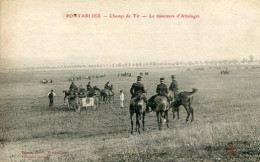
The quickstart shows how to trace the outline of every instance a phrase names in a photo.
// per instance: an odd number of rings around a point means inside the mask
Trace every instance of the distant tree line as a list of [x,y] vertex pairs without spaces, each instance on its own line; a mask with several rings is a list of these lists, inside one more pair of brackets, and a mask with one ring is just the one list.
[[65,69],[84,68],[132,68],[136,68],[155,67],[163,67],[180,66],[184,66],[203,65],[228,65],[245,64],[260,63],[260,60],[254,60],[254,58],[251,54],[248,58],[243,58],[243,59],[239,61],[238,59],[225,60],[211,61],[193,61],[185,62],[179,61],[168,63],[170,62],[145,62],[125,63],[105,64],[99,64],[79,65],[67,65],[51,66],[47,66],[27,67],[22,67],[4,68],[0,68],[3,70],[40,70],[47,69],[45,70],[58,69]]

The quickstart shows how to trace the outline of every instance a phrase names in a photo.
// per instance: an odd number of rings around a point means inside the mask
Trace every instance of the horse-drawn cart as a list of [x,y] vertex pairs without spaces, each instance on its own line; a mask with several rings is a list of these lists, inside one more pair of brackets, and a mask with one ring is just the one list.
[[86,109],[90,107],[93,109],[91,110],[96,110],[96,105],[97,103],[95,101],[95,96],[92,96],[90,97],[84,93],[78,92],[68,92],[67,97],[65,92],[65,98],[67,105],[67,106],[69,110],[74,109],[78,112],[80,112],[82,108],[86,108]]

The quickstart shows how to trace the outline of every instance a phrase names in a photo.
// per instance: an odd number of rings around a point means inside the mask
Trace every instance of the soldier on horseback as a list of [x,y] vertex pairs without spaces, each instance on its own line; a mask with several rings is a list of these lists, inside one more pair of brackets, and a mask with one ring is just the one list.
[[169,90],[173,91],[174,93],[174,98],[176,101],[176,99],[178,92],[178,85],[176,80],[175,79],[175,75],[171,75],[172,81],[171,86],[170,84]]
[[109,81],[105,84],[104,89],[106,89],[112,91],[113,91],[113,86],[111,86],[113,85],[109,86]]
[[[168,94],[168,89],[166,84],[164,84],[164,78],[162,78],[164,77],[160,78],[160,82],[161,82],[158,86],[157,84],[156,92],[157,94],[151,97],[148,101],[150,107],[154,110],[156,106],[156,105],[154,101],[154,99],[158,96],[164,96],[166,97],[168,102],[170,103],[170,99],[167,94]],[[147,111],[149,111],[149,107],[148,106]]]
[[75,82],[72,82],[69,88],[71,90],[69,91],[74,91],[78,89],[78,87],[73,83]]
[[131,95],[132,95],[130,103],[130,109],[133,104],[133,102],[134,102],[138,99],[143,99],[146,104],[147,104],[147,100],[145,94],[144,96],[145,91],[144,86],[141,82],[141,78],[143,77],[139,76],[137,78],[137,82],[132,84],[132,86],[130,90]]
[[86,85],[87,91],[92,91],[93,90],[90,84],[92,82],[88,82],[87,87]]
[[166,84],[164,84],[164,78],[162,78],[164,77],[160,78],[160,83],[161,84],[157,85],[156,93],[161,96],[165,96],[166,97],[168,102],[170,102],[170,99],[167,94],[168,94],[168,89]]

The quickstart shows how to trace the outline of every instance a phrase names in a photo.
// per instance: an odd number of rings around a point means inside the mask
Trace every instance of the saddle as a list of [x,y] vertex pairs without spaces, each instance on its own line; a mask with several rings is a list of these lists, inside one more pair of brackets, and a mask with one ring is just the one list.
[[137,94],[135,101],[142,100],[143,99],[143,95],[139,94],[138,96]]

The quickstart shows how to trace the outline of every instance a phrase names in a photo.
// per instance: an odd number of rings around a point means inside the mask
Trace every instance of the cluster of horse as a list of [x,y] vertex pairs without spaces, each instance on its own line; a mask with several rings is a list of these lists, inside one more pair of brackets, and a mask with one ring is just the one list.
[[[85,76],[84,79],[86,79],[90,80],[96,78],[105,78],[106,76],[106,74],[101,74],[103,75],[93,75]],[[69,78],[68,81],[73,81],[80,80],[84,77],[80,76],[77,76],[75,77],[73,76]]]
[[191,114],[192,118],[191,119],[191,123],[194,119],[194,111],[192,106],[193,96],[197,91],[197,89],[193,88],[191,92],[186,91],[178,93],[174,98],[174,93],[173,91],[169,91],[168,96],[171,100],[170,104],[169,102],[168,102],[166,97],[158,95],[158,96],[154,98],[154,102],[152,103],[149,102],[150,98],[148,101],[147,105],[145,105],[145,104],[144,100],[140,97],[138,97],[130,108],[131,131],[131,135],[133,132],[133,115],[136,114],[136,129],[139,133],[140,135],[140,122],[142,119],[142,126],[144,132],[145,130],[145,123],[146,107],[147,106],[149,106],[152,110],[156,112],[157,119],[159,130],[161,130],[163,122],[166,122],[167,127],[169,128],[169,124],[168,111],[169,111],[171,107],[173,111],[173,119],[175,118],[175,114],[177,111],[177,119],[179,119],[179,107],[182,105],[185,109],[187,113],[186,122],[187,122]]
[[130,73],[124,72],[126,73],[118,73],[118,77],[131,77],[131,73]]
[[221,76],[223,74],[224,75],[228,75],[229,74],[229,70],[228,72],[227,68],[226,68],[220,72]]
[[41,79],[41,83],[45,84],[50,83],[54,82],[53,81],[52,79],[48,80],[47,79],[43,79],[42,81]]
[[141,71],[140,76],[147,75],[145,76],[149,75],[149,72],[142,73]]
[[[146,110],[147,105],[151,110],[156,112],[157,119],[159,130],[163,129],[162,128],[162,123],[163,125],[164,121],[169,129],[169,123],[168,112],[171,108],[173,112],[173,120],[175,117],[176,112],[177,114],[177,119],[179,119],[179,114],[180,106],[184,107],[187,113],[186,122],[188,121],[191,114],[191,123],[194,119],[194,111],[192,106],[193,96],[197,91],[194,87],[191,92],[185,91],[181,92],[174,96],[174,92],[170,90],[168,94],[167,94],[171,101],[169,103],[165,96],[161,96],[159,95],[154,98],[153,102],[150,102],[152,97],[148,100],[147,104],[145,102],[142,97],[137,96],[134,102],[130,103],[131,104],[130,109],[131,131],[131,135],[133,132],[133,115],[136,114],[136,131],[140,132],[140,123],[142,119],[142,124],[143,132],[145,129],[145,120]],[[75,96],[80,95],[91,97],[94,97],[97,104],[101,103],[114,102],[114,98],[113,85],[111,87],[105,88],[101,90],[96,86],[93,87],[92,90],[88,91],[80,86],[79,86],[77,90],[71,91],[69,90],[63,91],[65,94],[64,99],[64,103],[66,98],[71,99],[75,98]]]
[[65,94],[64,99],[64,103],[66,99],[66,98],[71,99],[68,97],[73,96],[73,97],[79,95],[90,97],[94,97],[96,101],[97,104],[102,103],[113,102],[114,104],[114,98],[113,85],[110,86],[109,89],[100,89],[96,86],[95,86],[89,91],[81,87],[83,86],[81,85],[78,87],[79,88],[72,91],[70,90],[64,90],[63,93]]

